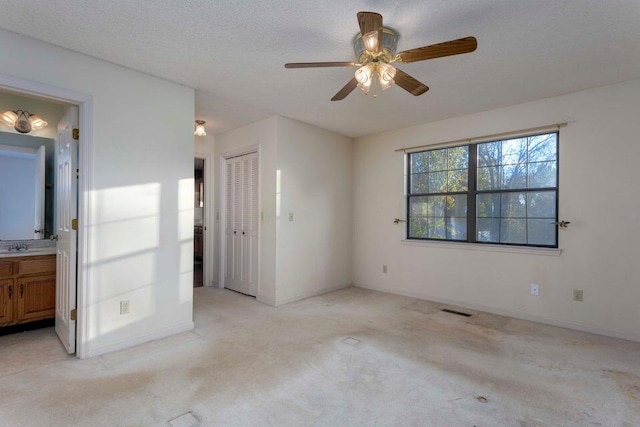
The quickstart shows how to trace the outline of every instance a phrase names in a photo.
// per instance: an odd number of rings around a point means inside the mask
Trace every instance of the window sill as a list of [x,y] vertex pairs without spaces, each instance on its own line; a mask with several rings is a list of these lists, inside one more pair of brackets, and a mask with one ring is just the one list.
[[521,246],[515,246],[497,245],[477,243],[467,243],[446,241],[422,240],[405,239],[400,242],[404,245],[412,246],[431,247],[446,249],[459,249],[477,251],[496,252],[522,254],[550,256],[560,256],[562,249],[556,248],[529,247]]

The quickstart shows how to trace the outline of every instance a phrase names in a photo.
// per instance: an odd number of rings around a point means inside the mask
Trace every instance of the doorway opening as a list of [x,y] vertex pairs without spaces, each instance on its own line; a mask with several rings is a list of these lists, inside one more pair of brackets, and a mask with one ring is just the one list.
[[194,163],[194,251],[193,284],[194,288],[204,286],[204,265],[203,261],[204,251],[204,242],[205,236],[204,229],[205,209],[209,209],[205,204],[205,181],[204,177],[205,171],[205,159],[199,158],[195,158]]
[[[86,95],[26,80],[0,74],[0,114],[9,111],[26,110],[48,123],[38,127],[32,119],[32,127],[1,124],[0,135],[16,139],[6,144],[14,147],[22,145],[17,151],[29,151],[29,145],[43,147],[41,182],[43,189],[41,199],[41,210],[27,216],[36,219],[28,234],[11,233],[0,237],[0,326],[6,332],[33,330],[25,334],[6,334],[0,338],[7,342],[19,340],[18,344],[31,338],[37,341],[29,344],[33,349],[59,341],[63,344],[60,355],[66,358],[69,353],[81,358],[86,354],[84,331],[86,271],[83,267],[86,259],[87,236],[85,232],[87,213],[88,176],[80,172],[89,169],[91,130],[91,98]],[[25,200],[33,198],[15,185],[3,185],[3,191],[7,192],[17,206],[29,211],[33,205]],[[1,229],[17,231],[21,228],[17,221]],[[15,179],[2,181],[18,185]],[[9,346],[20,350],[20,345]],[[39,325],[46,328],[35,330]]]

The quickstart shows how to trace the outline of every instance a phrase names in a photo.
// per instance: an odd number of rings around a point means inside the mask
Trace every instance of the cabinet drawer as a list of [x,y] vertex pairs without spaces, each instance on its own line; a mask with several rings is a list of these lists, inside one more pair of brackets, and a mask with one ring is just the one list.
[[56,261],[55,256],[50,256],[46,257],[33,259],[25,259],[18,262],[18,269],[17,274],[23,275],[30,274],[51,273],[55,273],[56,265]]
[[13,262],[9,261],[0,261],[0,277],[5,277],[12,276],[13,272]]

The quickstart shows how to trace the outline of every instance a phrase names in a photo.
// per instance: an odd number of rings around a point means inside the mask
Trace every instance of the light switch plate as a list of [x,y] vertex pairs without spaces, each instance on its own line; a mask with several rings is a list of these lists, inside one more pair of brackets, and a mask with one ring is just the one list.
[[293,221],[294,219],[293,212],[289,212],[289,221]]
[[131,313],[130,312],[130,301],[128,300],[122,300],[124,301],[120,301],[120,314],[122,315]]

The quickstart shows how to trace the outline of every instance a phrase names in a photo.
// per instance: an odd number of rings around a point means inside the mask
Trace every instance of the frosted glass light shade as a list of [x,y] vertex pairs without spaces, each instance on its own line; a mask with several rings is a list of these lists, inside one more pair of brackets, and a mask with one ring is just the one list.
[[37,130],[42,128],[48,125],[48,123],[40,118],[36,115],[32,115],[28,118],[31,123],[32,127],[33,130]]
[[366,50],[373,53],[377,51],[378,49],[378,31],[372,31],[362,36],[364,44]]
[[14,125],[18,118],[18,115],[13,111],[7,111],[0,116],[5,124],[12,126],[14,126]]
[[366,65],[359,68],[355,73],[355,77],[358,82],[358,87],[362,89],[363,91],[368,92],[371,86],[373,79],[374,70],[374,66],[370,63]]
[[381,89],[385,90],[394,85],[394,79],[396,72],[396,68],[386,63],[379,63],[377,71],[378,71],[378,77]]
[[200,120],[196,120],[196,127],[194,133],[194,135],[199,136],[207,136],[206,131],[204,127],[204,124],[207,122]]

